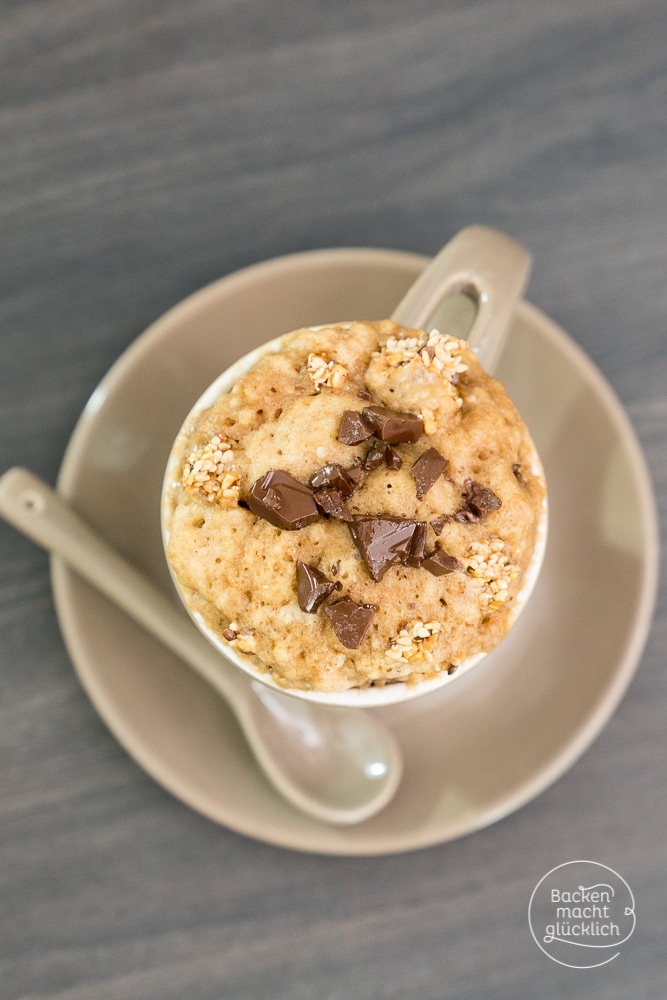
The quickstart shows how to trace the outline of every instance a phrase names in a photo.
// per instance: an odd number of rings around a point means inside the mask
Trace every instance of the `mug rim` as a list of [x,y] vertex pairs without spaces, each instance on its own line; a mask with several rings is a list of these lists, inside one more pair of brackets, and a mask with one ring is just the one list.
[[[169,522],[173,513],[170,494],[180,477],[184,454],[177,449],[189,432],[193,423],[203,411],[211,407],[223,392],[229,392],[237,380],[266,355],[278,352],[283,341],[295,331],[289,331],[256,347],[232,363],[209,384],[190,409],[177,434],[170,450],[161,487],[160,516],[162,544],[171,579],[182,605],[198,629],[220,654],[254,681],[259,681],[273,690],[307,701],[334,706],[371,708],[402,703],[441,689],[465,675],[495,650],[475,653],[460,662],[452,674],[445,671],[420,679],[400,679],[337,691],[325,691],[287,687],[277,683],[269,667],[261,668],[256,665],[259,658],[236,651],[206,624],[201,614],[191,608],[187,599],[188,589],[181,584],[168,558]],[[548,495],[546,491],[531,561],[524,572],[522,586],[516,596],[505,635],[509,634],[527,604],[537,582],[544,559],[548,534]],[[542,463],[533,442],[533,464],[545,479]],[[339,324],[331,323],[322,326],[335,326]]]

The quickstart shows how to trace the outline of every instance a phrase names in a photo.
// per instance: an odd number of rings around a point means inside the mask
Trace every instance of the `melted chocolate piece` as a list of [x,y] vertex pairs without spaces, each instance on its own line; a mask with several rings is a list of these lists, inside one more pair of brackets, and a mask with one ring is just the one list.
[[315,613],[326,598],[334,591],[338,589],[338,584],[330,581],[319,570],[298,560],[296,566],[298,601],[300,607],[304,612]]
[[521,472],[521,463],[514,463],[511,467],[514,475],[518,482],[521,486],[525,486],[526,484],[525,480]]
[[352,482],[355,489],[358,487],[362,476],[363,466],[363,461],[359,458],[355,458],[353,465],[345,470],[347,475]]
[[418,458],[411,468],[411,472],[416,482],[416,490],[418,499],[423,499],[447,468],[449,463],[435,448],[431,447]]
[[441,549],[437,549],[436,551],[423,560],[421,566],[435,576],[440,576],[451,573],[460,568],[458,560]]
[[312,475],[309,481],[309,485],[316,491],[323,489],[333,489],[339,491],[343,496],[348,497],[353,493],[357,483],[339,463],[329,463],[318,470]]
[[324,514],[345,522],[350,522],[354,520],[354,516],[349,509],[345,499],[340,491],[331,489],[317,491],[314,495],[317,505]]
[[470,509],[464,505],[451,515],[450,519],[462,523],[478,523],[481,518]]
[[464,500],[465,506],[480,520],[492,511],[500,508],[503,502],[488,488],[475,481],[469,479],[465,481],[466,493]]
[[405,564],[410,554],[413,538],[418,521],[396,517],[364,516],[357,518],[348,525],[355,544],[363,558],[372,577],[376,582],[381,580],[387,571],[393,564],[400,563]]
[[384,451],[375,445],[372,445],[368,452],[364,461],[363,468],[366,471],[372,471],[380,467],[384,461]]
[[282,470],[271,470],[254,483],[248,497],[248,505],[253,512],[275,526],[287,530],[298,530],[319,519],[319,512],[311,489]]
[[427,522],[416,522],[415,530],[413,536],[409,554],[407,560],[407,566],[417,567],[421,566],[425,556],[425,549],[427,537]]
[[347,596],[325,607],[324,612],[330,620],[337,636],[341,643],[348,648],[354,649],[359,647],[367,631],[373,616],[377,608],[373,605],[358,605]]
[[355,410],[347,410],[343,414],[338,435],[338,439],[341,443],[349,445],[355,445],[364,441],[373,436],[374,430],[364,420],[361,413]]
[[401,468],[403,461],[399,454],[394,449],[391,445],[387,445],[384,454],[385,463],[388,469],[397,471]]
[[374,433],[381,441],[392,443],[415,443],[424,432],[422,417],[411,413],[402,413],[394,411],[382,406],[371,406],[363,409],[362,416],[366,424],[373,428]]

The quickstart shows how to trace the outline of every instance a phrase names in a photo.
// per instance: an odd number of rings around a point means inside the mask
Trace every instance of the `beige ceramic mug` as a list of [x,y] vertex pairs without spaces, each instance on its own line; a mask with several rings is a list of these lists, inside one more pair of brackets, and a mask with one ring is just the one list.
[[[530,257],[526,250],[506,235],[485,227],[473,226],[463,230],[448,243],[417,280],[395,309],[391,319],[402,326],[430,330],[438,327],[438,319],[444,304],[455,295],[463,294],[474,302],[476,314],[466,338],[485,369],[492,371],[500,354],[511,317],[524,289],[530,267]],[[170,563],[170,569],[175,588],[195,624],[224,657],[254,679],[297,697],[326,704],[370,707],[397,703],[438,689],[462,676],[488,654],[479,652],[464,659],[453,673],[443,670],[416,682],[403,680],[337,691],[324,691],[285,687],[276,683],[270,670],[254,656],[242,652],[230,645],[223,635],[205,623],[200,613],[195,609],[188,589],[182,585]],[[194,405],[185,420],[171,450],[163,483],[161,517],[164,546],[168,550],[174,509],[191,430],[200,417],[266,355],[279,353],[289,333],[263,345],[241,358],[216,378]],[[547,531],[547,507],[545,498],[530,562],[523,574],[519,591],[514,597],[509,621],[512,626],[526,604],[537,580],[545,551]],[[531,461],[533,474],[543,476],[537,451],[533,450]]]

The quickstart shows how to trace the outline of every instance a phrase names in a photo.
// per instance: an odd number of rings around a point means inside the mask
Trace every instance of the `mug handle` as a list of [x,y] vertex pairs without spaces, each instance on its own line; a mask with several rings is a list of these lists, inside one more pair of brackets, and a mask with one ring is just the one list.
[[476,306],[476,314],[467,339],[486,371],[493,371],[500,356],[511,317],[527,283],[532,260],[530,253],[520,244],[500,231],[487,227],[475,225],[463,229],[437,254],[411,287],[395,309],[391,318],[402,326],[426,329],[445,299],[453,295],[462,293],[471,298]]

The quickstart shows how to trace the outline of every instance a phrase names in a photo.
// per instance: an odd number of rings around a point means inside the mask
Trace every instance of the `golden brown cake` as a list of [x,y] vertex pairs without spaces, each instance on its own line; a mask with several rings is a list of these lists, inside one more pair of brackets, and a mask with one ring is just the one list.
[[495,647],[509,628],[544,515],[545,481],[529,432],[501,383],[484,372],[466,342],[441,333],[402,328],[388,321],[347,323],[296,331],[281,339],[281,350],[266,354],[209,408],[186,423],[177,442],[180,477],[168,486],[168,559],[190,606],[225,643],[249,656],[281,686],[303,690],[336,691],[403,680],[413,683],[442,671],[453,672],[465,659]]

